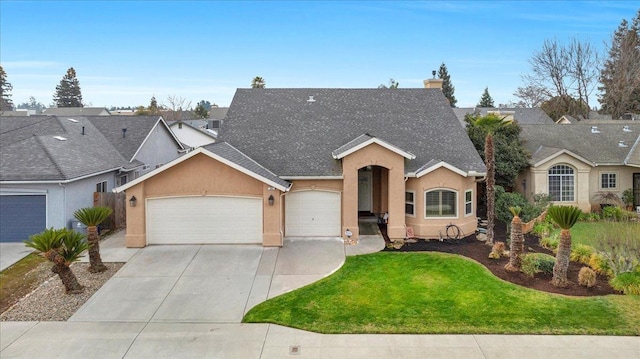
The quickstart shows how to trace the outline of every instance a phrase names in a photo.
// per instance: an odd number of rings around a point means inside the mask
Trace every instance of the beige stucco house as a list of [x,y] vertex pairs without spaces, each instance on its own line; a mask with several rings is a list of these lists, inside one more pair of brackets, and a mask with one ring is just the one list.
[[619,196],[629,187],[635,191],[635,206],[640,206],[640,123],[628,121],[615,121],[606,123],[590,124],[540,125],[521,125],[522,130],[521,135],[525,141],[525,145],[532,154],[529,168],[518,177],[516,190],[531,199],[534,193],[549,193],[556,204],[575,205],[587,212],[600,208],[600,203],[594,195],[599,191],[613,192]]
[[418,238],[437,238],[449,223],[457,224],[466,235],[476,230],[476,186],[485,176],[485,166],[438,86],[442,80],[428,81],[422,89],[237,89],[216,143],[201,147],[174,161],[117,189],[126,192],[128,201],[135,197],[135,205],[127,208],[127,247],[138,247],[159,243],[261,243],[266,246],[282,246],[284,237],[341,237],[353,240],[359,238],[358,217],[364,214],[388,217],[387,233],[392,240],[406,237],[407,227],[411,227]]

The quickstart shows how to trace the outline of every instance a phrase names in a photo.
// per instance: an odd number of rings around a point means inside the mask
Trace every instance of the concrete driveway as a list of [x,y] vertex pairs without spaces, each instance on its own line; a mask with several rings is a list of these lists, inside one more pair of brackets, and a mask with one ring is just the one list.
[[287,239],[283,248],[264,248],[259,245],[169,245],[149,246],[141,249],[96,293],[68,320],[75,322],[174,322],[240,323],[245,313],[257,304],[278,295],[314,282],[332,273],[343,265],[345,257],[345,250],[341,238],[331,239]]

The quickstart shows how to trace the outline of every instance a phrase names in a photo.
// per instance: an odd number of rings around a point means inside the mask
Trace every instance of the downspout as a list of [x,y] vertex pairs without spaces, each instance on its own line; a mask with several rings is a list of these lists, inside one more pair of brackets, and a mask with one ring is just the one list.
[[[65,221],[64,228],[67,228],[68,224],[66,223],[67,221],[66,217],[67,213],[66,189],[66,185],[62,183],[58,183],[61,188],[62,186],[63,190],[63,209],[64,207],[63,214],[63,220]],[[47,224],[48,226],[53,227],[48,223]],[[49,210],[49,208],[46,209]],[[48,219],[48,214],[47,217]]]
[[283,224],[284,214],[282,213],[283,209],[283,198],[286,194],[286,193],[292,189],[293,184],[293,182],[289,188],[288,188],[287,192],[283,192],[280,194],[279,213],[280,223],[279,228],[281,236],[281,245],[285,244],[284,243],[284,233]]

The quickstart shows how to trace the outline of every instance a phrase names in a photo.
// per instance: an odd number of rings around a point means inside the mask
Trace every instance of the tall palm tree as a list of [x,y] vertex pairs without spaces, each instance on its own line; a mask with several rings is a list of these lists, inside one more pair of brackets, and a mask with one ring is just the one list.
[[81,293],[84,289],[82,285],[80,285],[70,267],[73,262],[78,261],[82,253],[89,248],[89,244],[85,240],[85,235],[68,229],[57,229],[49,228],[38,234],[31,236],[25,245],[38,251],[41,255],[54,264],[52,271],[58,275],[64,285],[66,293],[71,294]]
[[517,207],[508,207],[513,216],[511,223],[510,257],[509,261],[505,267],[506,270],[515,272],[520,271],[522,260],[522,255],[524,250],[524,246],[523,225],[519,215],[521,211],[521,207],[515,206]]
[[571,235],[570,230],[574,225],[576,223],[582,212],[579,208],[571,206],[553,206],[549,208],[547,213],[554,222],[561,228],[560,237],[556,259],[553,270],[552,285],[559,287],[564,287],[568,285],[567,274],[567,270],[569,265],[571,249]]
[[100,238],[98,233],[97,226],[106,220],[113,212],[110,208],[99,206],[97,207],[92,207],[82,208],[74,212],[74,217],[79,221],[87,226],[87,238],[90,245],[89,252],[90,266],[88,269],[90,273],[104,272],[107,268],[103,263],[101,259],[99,244]]
[[258,76],[257,76],[252,79],[251,87],[255,89],[256,88],[261,88],[259,89],[265,88],[266,82],[262,77]]

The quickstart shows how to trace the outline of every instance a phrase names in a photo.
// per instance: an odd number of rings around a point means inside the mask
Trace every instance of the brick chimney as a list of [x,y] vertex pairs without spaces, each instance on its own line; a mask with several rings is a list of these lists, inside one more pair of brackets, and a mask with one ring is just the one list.
[[442,89],[443,80],[435,77],[436,73],[435,69],[434,71],[432,71],[433,78],[424,80],[423,82],[425,88],[437,88]]

